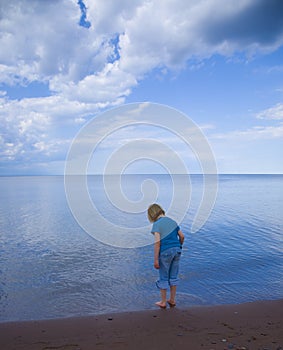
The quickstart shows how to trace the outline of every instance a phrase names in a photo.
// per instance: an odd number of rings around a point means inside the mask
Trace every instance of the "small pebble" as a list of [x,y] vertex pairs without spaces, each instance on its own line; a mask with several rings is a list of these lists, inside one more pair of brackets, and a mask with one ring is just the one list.
[[110,318],[107,319],[110,321],[112,321],[114,319],[110,317]]

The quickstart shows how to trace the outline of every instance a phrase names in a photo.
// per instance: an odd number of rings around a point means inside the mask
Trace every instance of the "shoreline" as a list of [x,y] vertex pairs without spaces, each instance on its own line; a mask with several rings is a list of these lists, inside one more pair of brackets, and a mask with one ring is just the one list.
[[0,349],[7,350],[46,350],[57,349],[61,350],[128,349],[164,349],[221,350],[225,349],[240,350],[283,350],[283,324],[282,319],[283,299],[267,301],[259,301],[237,304],[210,306],[194,306],[190,308],[183,309],[178,305],[174,308],[127,312],[120,313],[102,314],[95,316],[30,321],[10,322],[0,323]]

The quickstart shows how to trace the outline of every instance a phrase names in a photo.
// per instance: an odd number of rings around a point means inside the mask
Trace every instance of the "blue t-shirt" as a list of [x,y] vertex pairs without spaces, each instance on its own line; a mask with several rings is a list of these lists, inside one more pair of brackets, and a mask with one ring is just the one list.
[[176,222],[170,218],[165,216],[161,217],[156,221],[153,224],[151,232],[153,233],[156,232],[160,233],[160,252],[172,247],[180,247],[181,245],[179,239],[178,232],[180,229]]

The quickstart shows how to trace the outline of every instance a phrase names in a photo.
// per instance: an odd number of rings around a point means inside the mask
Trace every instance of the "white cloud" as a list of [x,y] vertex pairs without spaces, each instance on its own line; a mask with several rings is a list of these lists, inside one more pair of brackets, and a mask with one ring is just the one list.
[[[24,79],[45,79],[54,74],[58,73],[58,70],[63,69],[64,62],[68,63],[68,56],[73,53],[73,45],[70,40],[71,35],[76,35],[77,28],[76,23],[79,18],[79,14],[72,1],[51,1],[47,2],[29,1],[24,0],[16,1],[12,1],[6,2],[2,2],[0,9],[3,17],[0,28],[1,32],[1,47],[6,49],[1,51],[0,57],[1,63],[9,68],[17,69],[17,72],[7,72],[16,74]],[[63,16],[66,12],[69,16]]]
[[238,130],[226,133],[224,133],[214,134],[210,136],[211,139],[226,140],[232,141],[233,140],[238,140],[238,142],[247,141],[251,141],[263,139],[270,139],[283,138],[283,124],[281,124],[277,126],[255,126],[249,129],[245,130]]
[[[233,2],[218,0],[161,0],[107,0],[84,0],[87,10],[87,19],[92,26],[86,28],[79,25],[81,13],[77,0],[11,0],[0,2],[0,80],[2,84],[0,93],[1,103],[0,113],[1,121],[1,153],[4,159],[31,159],[35,154],[51,156],[77,131],[77,127],[103,108],[123,103],[132,90],[145,75],[155,68],[165,71],[169,69],[181,69],[193,58],[195,63],[214,54],[231,55],[236,51],[249,52],[274,50],[283,43],[283,33],[279,14],[283,3],[248,0],[240,0]],[[3,84],[28,86],[33,81],[43,82],[49,86],[52,97],[10,100]],[[259,129],[255,128],[238,135],[256,135],[262,137],[277,137],[281,132],[280,127]],[[264,111],[257,117],[276,119],[282,119],[282,105],[278,105],[272,109]],[[270,17],[266,13],[265,6],[269,6]]]
[[0,98],[1,142],[1,155],[2,161],[21,160],[29,161],[34,158],[56,156],[56,151],[59,157],[64,157],[72,137],[77,131],[77,127],[101,108],[103,104],[88,104],[81,102],[67,100],[60,96],[51,96],[44,98],[28,98],[20,100],[10,100],[4,97]]
[[238,130],[224,133],[212,134],[208,137],[209,140],[217,160],[217,165],[219,173],[246,173],[250,174],[257,173],[282,173],[283,169],[281,160],[282,156],[283,128],[283,123],[273,126],[257,126],[244,130]]
[[71,100],[78,100],[83,102],[111,104],[122,103],[124,102],[124,98],[130,94],[131,88],[137,84],[135,77],[122,71],[118,68],[116,63],[108,63],[101,72],[87,76],[76,84],[64,83],[56,77],[51,82],[50,87],[54,90],[58,90],[66,97]]
[[[233,2],[219,0],[203,1],[195,0],[188,2],[178,1],[145,1],[137,9],[134,16],[125,23],[125,29],[120,37],[121,57],[120,64],[123,69],[141,75],[154,67],[165,66],[173,68],[183,67],[189,59],[195,57],[200,59],[208,57],[216,53],[231,56],[235,51],[250,52],[261,50],[271,50],[279,46],[283,39],[282,26],[272,23],[272,19],[264,15],[265,7],[261,4],[251,0],[244,0]],[[269,4],[269,11],[277,11]],[[269,36],[264,35],[264,31],[268,31]],[[274,28],[274,32],[269,28]]]
[[[273,20],[265,15],[265,21],[261,23],[265,7],[262,3],[251,0],[241,0],[236,3],[220,0],[192,0],[185,2],[181,0],[148,1],[126,0],[120,1],[86,0],[87,18],[91,25],[88,29],[78,25],[81,13],[76,0],[41,1],[37,0],[12,0],[1,3],[0,8],[3,18],[0,25],[1,35],[0,44],[3,49],[0,54],[0,80],[9,83],[16,83],[37,80],[50,82],[50,87],[55,93],[66,94],[68,98],[111,102],[129,94],[136,81],[155,67],[182,68],[190,58],[204,58],[216,54],[231,55],[234,51],[273,50],[283,42],[282,27],[276,15],[276,5],[280,11],[280,4],[269,4],[269,12],[274,13]],[[239,31],[239,22],[242,27]]]
[[262,119],[268,119],[279,120],[283,120],[283,103],[279,103],[274,106],[258,113],[257,116],[257,118]]

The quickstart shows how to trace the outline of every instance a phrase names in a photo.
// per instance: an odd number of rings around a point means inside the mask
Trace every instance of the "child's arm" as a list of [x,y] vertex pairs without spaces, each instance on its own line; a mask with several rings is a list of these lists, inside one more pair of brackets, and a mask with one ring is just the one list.
[[155,243],[154,244],[154,267],[157,269],[159,269],[159,261],[160,245],[160,233],[156,232],[154,232]]
[[181,244],[182,245],[183,245],[185,237],[184,236],[184,235],[180,229],[178,232],[179,240]]

